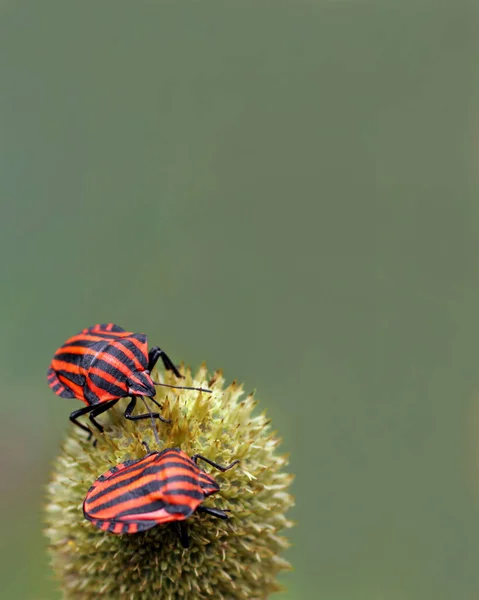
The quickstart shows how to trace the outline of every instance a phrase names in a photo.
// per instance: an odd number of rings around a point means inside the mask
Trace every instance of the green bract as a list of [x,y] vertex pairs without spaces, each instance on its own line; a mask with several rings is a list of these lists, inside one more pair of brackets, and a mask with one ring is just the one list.
[[[276,453],[279,441],[270,430],[266,415],[251,416],[256,403],[251,394],[245,397],[241,387],[235,383],[224,389],[222,373],[217,371],[210,381],[204,365],[193,378],[188,370],[184,385],[209,387],[213,394],[158,386],[156,399],[163,405],[162,416],[172,420],[170,424],[155,421],[161,445],[156,445],[150,419],[133,422],[123,419],[124,400],[101,417],[106,430],[104,435],[98,435],[97,447],[93,448],[82,431],[72,426],[61,453],[55,462],[52,480],[48,487],[47,530],[54,569],[60,581],[66,599],[165,600],[187,599],[244,600],[264,599],[280,588],[275,578],[280,571],[290,567],[279,555],[289,544],[279,531],[292,525],[284,515],[294,501],[288,491],[292,477],[283,471],[288,459]],[[187,520],[191,544],[189,550],[182,547],[173,526],[161,525],[143,533],[119,536],[99,530],[83,517],[82,504],[89,487],[98,477],[117,463],[145,456],[142,441],[146,441],[154,451],[169,447],[179,447],[190,455],[200,453],[224,465],[240,458],[240,464],[227,473],[220,473],[204,465],[204,469],[212,474],[221,487],[221,491],[206,500],[204,505],[231,510],[231,519],[224,521],[202,514],[195,514]],[[165,383],[178,383],[167,373]]]

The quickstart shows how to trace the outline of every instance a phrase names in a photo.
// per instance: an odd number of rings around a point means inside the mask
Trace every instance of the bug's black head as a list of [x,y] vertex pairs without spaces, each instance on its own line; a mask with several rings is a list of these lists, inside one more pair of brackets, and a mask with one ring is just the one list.
[[213,477],[205,472],[201,472],[199,476],[199,484],[206,498],[207,497],[219,491],[220,487]]
[[128,380],[128,394],[130,395],[152,397],[156,395],[156,389],[149,373],[145,371],[134,371]]

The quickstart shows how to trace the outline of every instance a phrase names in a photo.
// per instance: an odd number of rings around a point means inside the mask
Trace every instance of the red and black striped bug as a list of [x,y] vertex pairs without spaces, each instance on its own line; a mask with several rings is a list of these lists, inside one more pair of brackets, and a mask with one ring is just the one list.
[[207,497],[219,491],[220,487],[213,477],[198,467],[197,461],[201,459],[224,473],[240,462],[236,460],[227,466],[222,466],[199,454],[190,457],[178,448],[171,448],[158,452],[151,452],[145,442],[148,454],[141,459],[129,460],[114,467],[98,478],[89,490],[83,504],[84,516],[98,528],[116,534],[131,534],[147,530],[159,524],[176,523],[183,547],[189,547],[189,539],[186,525],[184,521],[196,511],[205,513],[218,518],[227,519],[226,511],[200,505]]
[[150,374],[160,357],[166,369],[172,371],[179,378],[183,377],[166,353],[160,347],[153,347],[148,352],[147,335],[129,332],[118,326],[111,324],[98,324],[83,330],[78,334],[68,339],[56,352],[47,374],[50,387],[60,397],[81,399],[87,406],[71,413],[70,420],[77,426],[91,434],[91,430],[77,420],[80,416],[88,414],[91,422],[101,433],[105,430],[94,418],[109,409],[121,398],[132,397],[124,413],[125,418],[132,420],[156,418],[168,423],[159,413],[148,413],[137,415],[132,415],[138,397],[148,397],[160,408],[162,407],[152,398],[156,395],[155,385],[184,389],[191,389],[210,393],[210,390],[158,383],[153,381]]

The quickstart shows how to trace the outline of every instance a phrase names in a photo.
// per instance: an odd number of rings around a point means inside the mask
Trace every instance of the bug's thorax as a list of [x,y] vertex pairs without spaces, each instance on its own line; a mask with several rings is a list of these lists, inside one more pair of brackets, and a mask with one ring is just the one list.
[[[200,480],[201,472],[197,465],[182,451],[174,451],[160,454],[156,463],[161,469],[157,475],[156,485],[157,499],[163,501],[170,507],[181,507],[181,512],[185,518],[195,510],[203,501],[206,497],[200,485]],[[172,513],[177,512],[173,509]]]
[[202,493],[205,498],[219,491],[220,487],[213,477],[202,469],[183,451],[177,448],[165,452],[160,454],[159,461],[164,462],[172,459],[175,460],[180,459],[181,463],[174,468],[181,467],[177,472],[168,467],[168,476],[177,475],[187,477],[194,480],[194,486],[197,491]]

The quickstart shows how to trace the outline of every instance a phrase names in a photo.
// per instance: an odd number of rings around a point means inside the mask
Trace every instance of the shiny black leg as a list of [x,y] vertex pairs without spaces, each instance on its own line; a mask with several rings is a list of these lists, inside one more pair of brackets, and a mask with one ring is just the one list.
[[222,472],[228,471],[241,461],[237,460],[239,459],[234,460],[230,465],[226,466],[222,466],[199,454],[196,454],[191,457],[191,460],[196,463],[197,463],[199,459],[200,459],[206,462],[218,470]]
[[224,519],[224,520],[229,518],[229,516],[225,513],[231,511],[227,510],[221,510],[219,509],[202,506],[201,505],[195,509],[199,512],[202,512],[218,518]]
[[132,411],[133,411],[136,405],[137,398],[133,395],[130,402],[125,410],[124,414],[125,418],[135,421],[147,418],[157,418],[166,423],[170,423],[171,421],[163,417],[158,413],[146,413],[138,415],[132,415]]
[[149,357],[148,370],[151,372],[154,367],[159,359],[161,358],[166,370],[171,370],[179,378],[184,378],[180,373],[174,364],[169,357],[161,348],[157,347],[152,347],[149,352]]
[[91,438],[92,432],[89,427],[79,422],[77,419],[82,416],[91,412],[96,406],[87,406],[75,411],[70,414],[70,421],[83,430],[89,433],[89,439]]
[[102,433],[104,432],[104,427],[99,423],[95,419],[95,417],[101,414],[106,411],[110,408],[115,404],[116,404],[117,400],[113,400],[108,402],[104,402],[94,406],[92,410],[90,411],[89,418],[93,425]]

